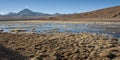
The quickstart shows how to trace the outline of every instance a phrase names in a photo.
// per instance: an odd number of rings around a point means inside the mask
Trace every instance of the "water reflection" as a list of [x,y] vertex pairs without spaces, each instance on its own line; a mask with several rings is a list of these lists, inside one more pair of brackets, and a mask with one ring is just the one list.
[[0,22],[0,29],[3,29],[5,33],[6,32],[10,32],[11,29],[26,29],[27,31],[26,32],[42,33],[51,33],[58,32],[73,33],[79,33],[83,32],[98,33],[102,33],[114,35],[116,37],[120,37],[120,23],[119,22],[117,23],[111,22],[105,23],[107,22],[96,23],[92,22],[94,23],[55,23],[51,22],[47,23],[49,22],[43,23],[33,23],[19,22]]

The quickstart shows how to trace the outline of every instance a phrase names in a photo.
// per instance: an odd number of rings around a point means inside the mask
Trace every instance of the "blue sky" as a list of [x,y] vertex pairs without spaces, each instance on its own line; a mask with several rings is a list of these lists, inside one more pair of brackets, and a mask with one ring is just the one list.
[[64,14],[73,13],[80,13],[90,11],[99,9],[109,7],[116,6],[120,6],[120,0],[0,0],[0,12],[1,14],[5,14],[9,12],[17,12],[25,8],[28,8],[34,11],[48,13],[52,14],[57,12],[60,13],[66,13]]

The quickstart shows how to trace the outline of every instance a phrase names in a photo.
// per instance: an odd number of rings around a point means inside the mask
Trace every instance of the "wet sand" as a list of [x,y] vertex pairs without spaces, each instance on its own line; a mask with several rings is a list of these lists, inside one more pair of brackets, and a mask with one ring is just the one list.
[[28,33],[20,34],[2,33],[0,33],[0,59],[3,60],[110,60],[114,59],[115,60],[119,60],[120,58],[120,38],[113,38],[109,36],[103,35],[92,34],[88,33],[74,34],[57,33],[47,34],[31,34],[33,33],[26,34]]

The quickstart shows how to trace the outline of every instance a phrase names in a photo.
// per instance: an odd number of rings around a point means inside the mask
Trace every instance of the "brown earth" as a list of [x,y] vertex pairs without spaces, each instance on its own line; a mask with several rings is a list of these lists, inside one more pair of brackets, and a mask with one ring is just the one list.
[[114,7],[106,8],[94,11],[87,12],[83,13],[72,14],[68,15],[64,15],[53,18],[55,19],[62,19],[60,20],[67,19],[65,20],[74,19],[120,19],[120,6],[116,6]]
[[0,60],[110,60],[114,59],[115,60],[119,60],[120,58],[120,38],[105,37],[107,36],[105,35],[100,35],[87,33],[75,34],[60,33],[48,34],[26,34],[28,33],[20,34],[2,33],[0,33]]

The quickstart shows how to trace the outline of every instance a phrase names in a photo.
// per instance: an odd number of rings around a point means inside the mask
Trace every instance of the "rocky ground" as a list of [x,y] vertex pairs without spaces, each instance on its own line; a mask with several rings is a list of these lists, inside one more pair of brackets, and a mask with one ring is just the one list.
[[120,38],[116,38],[108,37],[104,35],[99,35],[87,33],[75,34],[56,33],[52,34],[18,34],[4,33],[0,33],[0,60],[119,60],[120,58]]

